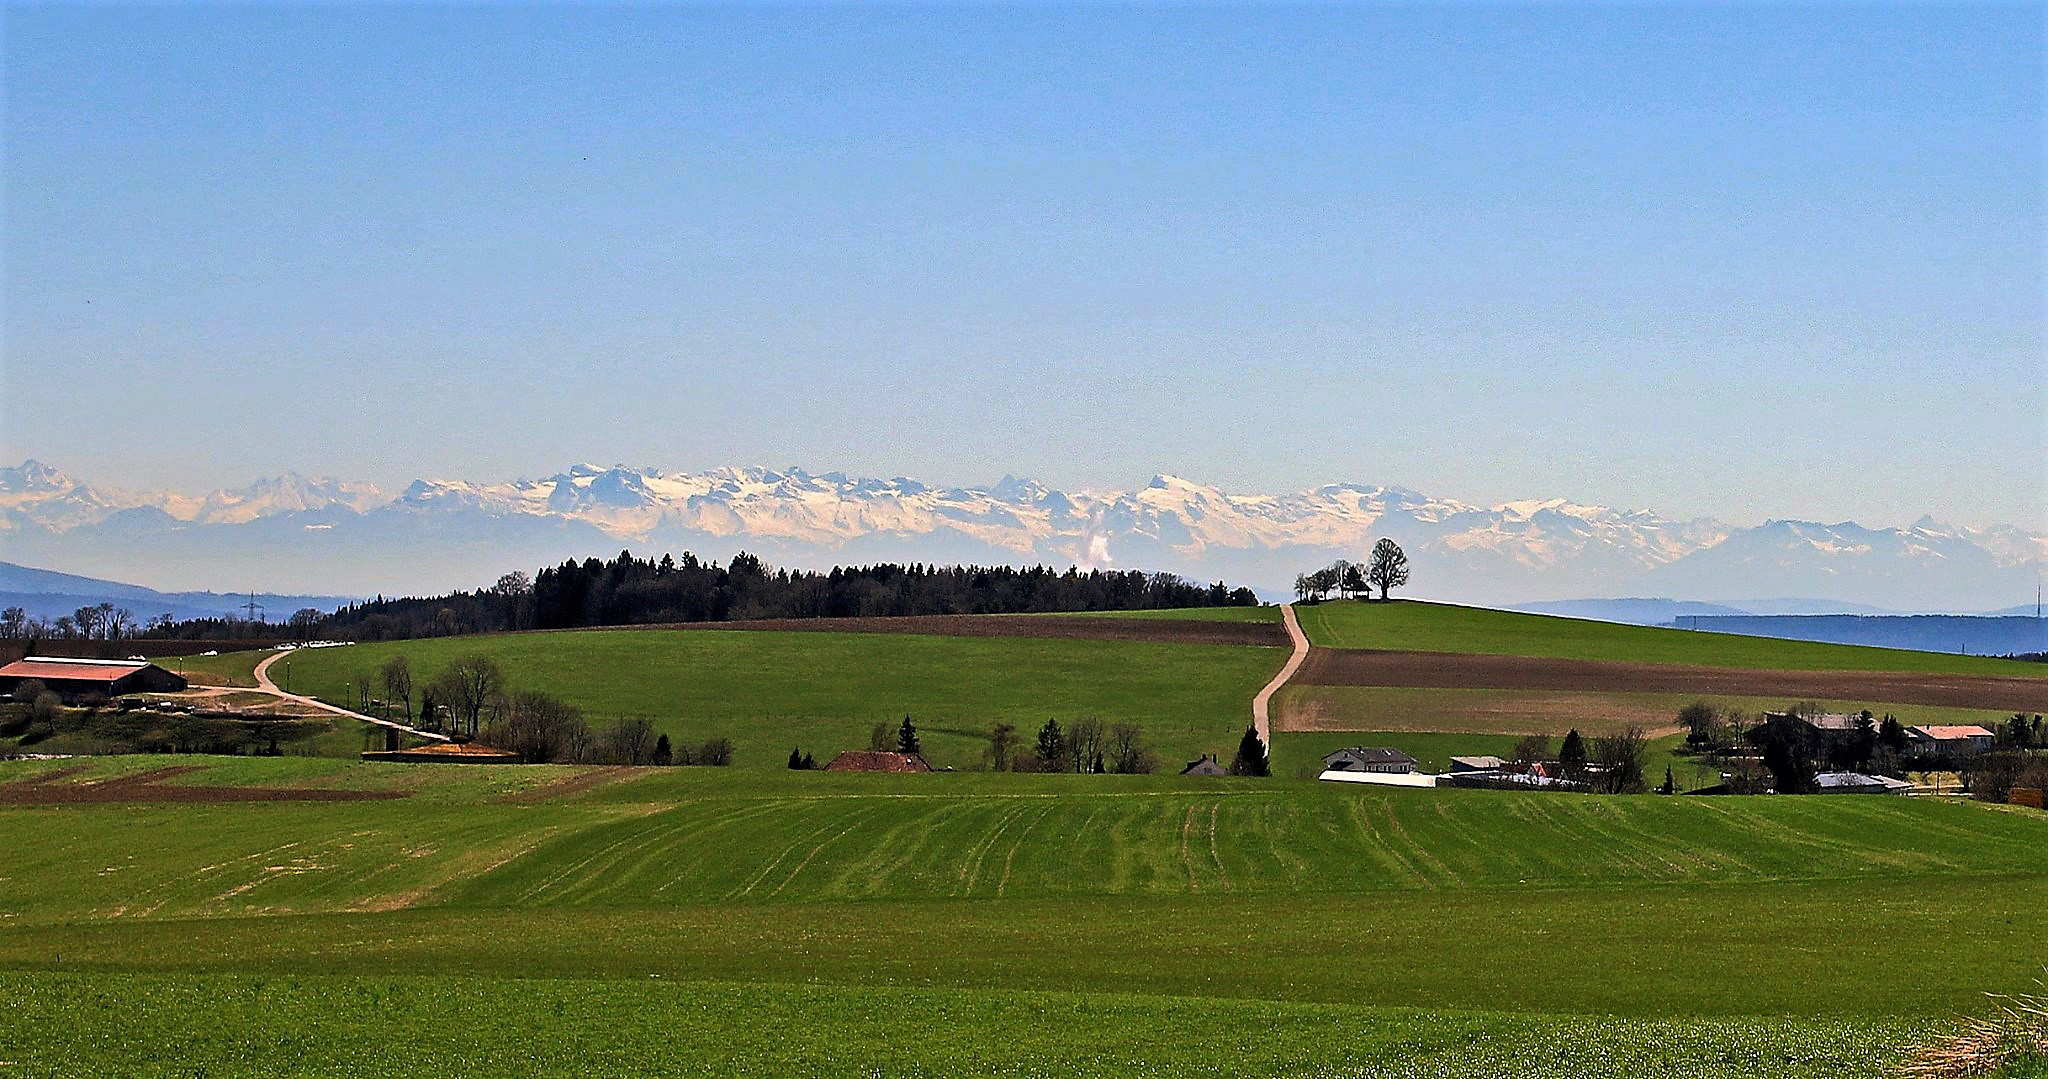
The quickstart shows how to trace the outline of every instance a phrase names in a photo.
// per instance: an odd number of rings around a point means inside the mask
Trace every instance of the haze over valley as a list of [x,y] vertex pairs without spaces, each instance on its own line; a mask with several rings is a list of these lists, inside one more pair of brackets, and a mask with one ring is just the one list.
[[428,593],[486,585],[500,573],[587,556],[689,550],[721,560],[742,549],[793,569],[878,561],[1138,568],[1251,586],[1279,597],[1302,568],[1362,555],[1380,535],[1396,538],[1420,566],[1411,591],[1418,597],[1495,606],[1592,597],[1659,596],[1726,605],[1747,613],[1898,611],[1977,613],[2031,600],[2048,537],[2013,526],[1962,527],[1925,518],[1900,528],[1778,519],[1747,527],[1646,509],[1618,510],[1547,496],[1486,505],[1395,487],[1343,482],[1285,493],[1230,492],[1196,480],[1162,475],[1128,491],[1065,491],[1010,476],[987,486],[954,487],[789,468],[729,467],[693,472],[580,464],[545,478],[487,482],[421,479],[394,493],[366,483],[289,474],[203,495],[133,490],[33,461],[0,470],[0,543],[14,563],[168,589],[261,590],[332,595]]

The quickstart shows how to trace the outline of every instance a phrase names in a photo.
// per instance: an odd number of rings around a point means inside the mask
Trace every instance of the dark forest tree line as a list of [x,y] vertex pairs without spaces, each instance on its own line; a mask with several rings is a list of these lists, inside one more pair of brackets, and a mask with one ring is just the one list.
[[686,554],[649,560],[623,552],[612,560],[567,561],[532,575],[509,573],[490,588],[426,598],[380,599],[343,608],[324,620],[317,630],[326,637],[363,640],[398,639],[498,631],[773,618],[820,618],[958,614],[1037,613],[1256,605],[1257,599],[1250,589],[1192,583],[1172,574],[1071,569],[883,564],[818,571],[774,570],[745,552],[723,566]]

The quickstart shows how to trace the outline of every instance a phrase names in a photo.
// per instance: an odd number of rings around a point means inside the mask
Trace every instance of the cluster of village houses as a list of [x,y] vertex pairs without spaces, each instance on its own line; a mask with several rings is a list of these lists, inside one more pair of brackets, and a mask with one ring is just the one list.
[[[1555,761],[1509,761],[1490,755],[1449,757],[1450,770],[1439,775],[1421,772],[1414,758],[1394,747],[1355,746],[1326,754],[1320,780],[1402,787],[1460,787],[1502,789],[1582,788],[1567,779]],[[1992,748],[1997,736],[1992,730],[1976,725],[1923,725],[1904,728],[1909,753],[1963,758]],[[1806,715],[1766,712],[1765,723],[1803,724],[1814,745],[1824,746],[1837,739],[1852,737],[1869,730],[1869,717],[1859,714]],[[1814,776],[1819,793],[1905,794],[1915,790],[1917,785],[1891,777],[1852,771],[1825,771]]]

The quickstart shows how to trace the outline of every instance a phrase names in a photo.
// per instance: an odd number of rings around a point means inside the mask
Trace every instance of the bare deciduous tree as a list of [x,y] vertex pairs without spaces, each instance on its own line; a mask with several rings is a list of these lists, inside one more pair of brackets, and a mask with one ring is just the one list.
[[1642,727],[1630,725],[1613,734],[1598,737],[1594,740],[1592,759],[1598,767],[1594,773],[1594,780],[1599,791],[1611,794],[1641,793],[1645,788],[1643,769],[1647,737]]
[[459,728],[472,735],[477,734],[480,718],[496,697],[502,694],[504,683],[502,672],[495,662],[486,655],[474,654],[457,659],[435,680],[436,701],[449,707]]
[[1382,538],[1374,545],[1366,578],[1369,583],[1380,590],[1380,600],[1385,601],[1391,588],[1407,585],[1409,579],[1407,555],[1391,538]]
[[1156,770],[1157,762],[1155,755],[1144,745],[1142,727],[1129,723],[1119,723],[1110,728],[1109,747],[1110,771],[1119,774],[1148,774]]
[[591,734],[578,709],[546,693],[529,691],[513,695],[503,717],[486,728],[481,740],[492,746],[518,752],[527,763],[574,762],[589,757]]
[[631,765],[642,765],[651,762],[658,735],[651,722],[642,716],[621,720],[603,732],[599,740],[600,755],[608,763]]
[[990,734],[991,767],[994,771],[1006,772],[1011,770],[1015,749],[1018,742],[1018,736],[1014,724],[1000,723],[994,726]]
[[1094,717],[1082,717],[1074,721],[1066,732],[1067,746],[1077,772],[1100,772],[1102,768],[1105,731],[1103,721]]
[[395,655],[385,663],[380,671],[387,704],[394,702],[401,706],[401,719],[410,722],[413,685],[413,680],[408,658],[402,655]]

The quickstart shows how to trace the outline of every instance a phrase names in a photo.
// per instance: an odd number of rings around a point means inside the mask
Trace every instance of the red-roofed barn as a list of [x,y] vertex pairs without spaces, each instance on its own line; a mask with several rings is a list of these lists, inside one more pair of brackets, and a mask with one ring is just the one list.
[[0,694],[11,694],[23,683],[36,680],[68,702],[91,696],[108,697],[139,692],[173,692],[187,689],[187,681],[178,675],[148,662],[133,660],[101,660],[30,656],[0,668]]

